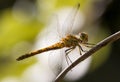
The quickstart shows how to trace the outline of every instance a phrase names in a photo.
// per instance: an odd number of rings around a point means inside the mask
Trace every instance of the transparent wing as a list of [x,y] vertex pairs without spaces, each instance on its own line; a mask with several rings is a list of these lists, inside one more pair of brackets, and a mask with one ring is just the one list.
[[74,23],[76,17],[80,6],[80,4],[78,4],[76,8],[74,8],[71,10],[67,12],[67,10],[62,13],[63,15],[57,17],[58,21],[58,25],[59,23],[61,25],[59,29],[58,27],[58,33],[59,33],[61,37],[63,37],[69,34],[71,34]]
[[[61,26],[59,21],[59,17],[58,14],[54,14],[52,17],[52,19],[50,23],[51,24],[51,28],[52,30],[51,31],[53,32],[54,36],[57,36],[57,39],[60,41],[61,38],[63,38],[61,35],[60,30]],[[49,24],[49,26],[50,26],[50,25]],[[52,34],[52,36],[53,36],[53,35]]]
[[49,66],[52,71],[56,77],[59,73],[60,73],[62,69],[62,65],[64,56],[63,50],[61,49],[59,50],[55,50],[50,53],[48,59],[49,57],[48,62]]

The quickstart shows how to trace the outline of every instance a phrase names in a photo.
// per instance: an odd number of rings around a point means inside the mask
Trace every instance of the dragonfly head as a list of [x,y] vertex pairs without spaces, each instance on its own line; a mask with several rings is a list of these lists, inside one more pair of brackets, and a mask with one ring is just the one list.
[[80,32],[82,33],[79,33],[80,39],[82,42],[83,43],[89,42],[88,41],[88,34],[84,32]]

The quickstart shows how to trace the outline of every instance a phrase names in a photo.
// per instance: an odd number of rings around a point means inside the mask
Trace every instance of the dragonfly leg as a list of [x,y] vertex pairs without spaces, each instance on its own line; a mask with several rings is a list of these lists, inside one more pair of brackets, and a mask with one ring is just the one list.
[[65,56],[67,64],[69,65],[68,58],[71,63],[72,63],[72,62],[68,55],[75,47],[72,47],[66,50],[65,51]]
[[92,48],[94,46],[89,45],[85,45],[85,47]]
[[89,48],[91,48],[96,44],[88,43],[84,43],[86,45],[83,45]]
[[82,48],[80,44],[78,46],[80,54],[81,55],[82,55],[81,51],[84,52],[88,52]]
[[80,54],[81,55],[82,55],[81,51],[82,49],[80,45],[78,45],[79,50]]
[[80,51],[84,52],[88,52],[87,51],[83,49],[81,45],[79,44],[78,46]]

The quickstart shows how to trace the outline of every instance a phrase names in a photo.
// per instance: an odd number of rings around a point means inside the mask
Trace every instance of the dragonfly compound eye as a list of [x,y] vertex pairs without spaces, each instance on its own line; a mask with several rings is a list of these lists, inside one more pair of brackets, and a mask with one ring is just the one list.
[[85,43],[88,41],[88,34],[84,32],[83,32],[81,33],[80,34],[80,38],[84,44]]

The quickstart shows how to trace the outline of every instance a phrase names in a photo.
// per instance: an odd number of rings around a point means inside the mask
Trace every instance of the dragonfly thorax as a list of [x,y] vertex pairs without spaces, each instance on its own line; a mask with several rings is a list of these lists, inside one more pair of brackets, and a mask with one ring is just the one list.
[[79,32],[80,39],[82,42],[83,43],[89,42],[88,41],[88,34],[84,32],[80,33]]
[[73,35],[68,35],[64,38],[62,38],[61,42],[62,40],[62,44],[63,42],[66,47],[77,46],[80,40],[80,39]]

